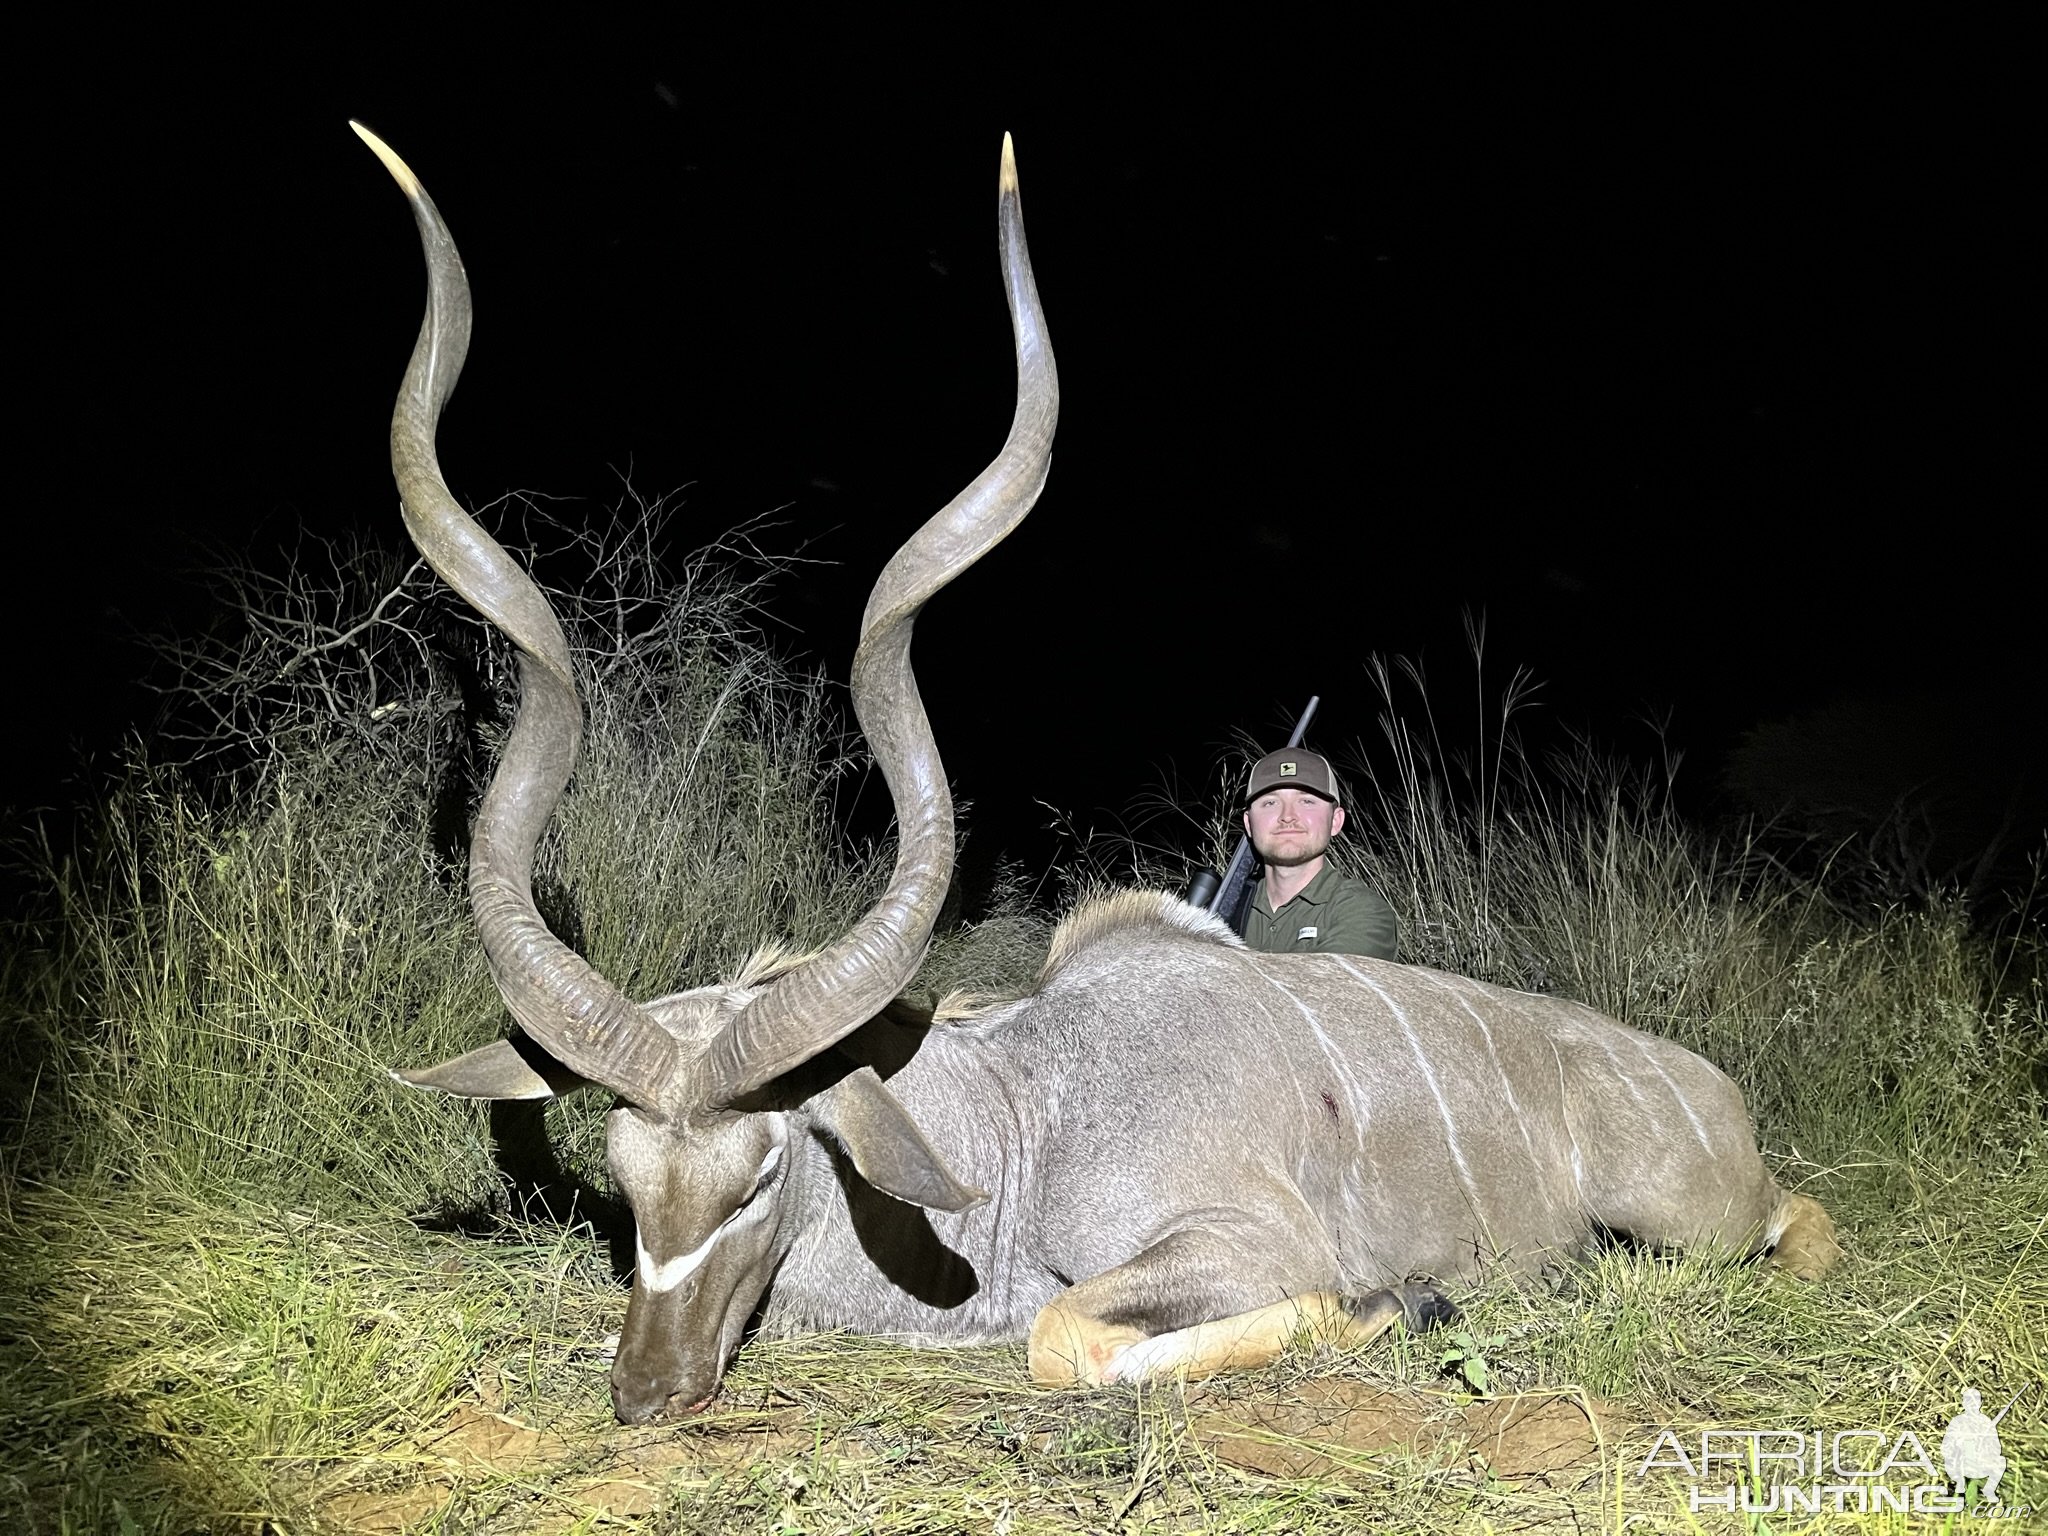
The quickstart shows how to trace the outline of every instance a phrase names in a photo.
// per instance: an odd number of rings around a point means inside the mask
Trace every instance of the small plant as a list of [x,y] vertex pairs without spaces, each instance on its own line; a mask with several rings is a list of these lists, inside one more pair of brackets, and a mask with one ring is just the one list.
[[1473,1394],[1483,1396],[1488,1393],[1491,1375],[1486,1351],[1497,1348],[1505,1341],[1506,1335],[1498,1333],[1478,1334],[1465,1330],[1459,1330],[1449,1335],[1440,1353],[1440,1364],[1446,1373],[1461,1379]]

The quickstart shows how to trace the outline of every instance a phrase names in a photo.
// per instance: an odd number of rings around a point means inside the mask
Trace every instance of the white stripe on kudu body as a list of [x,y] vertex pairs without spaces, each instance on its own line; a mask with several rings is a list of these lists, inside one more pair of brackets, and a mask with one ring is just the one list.
[[1512,1079],[1500,1058],[1492,1032],[1485,1019],[1460,992],[1438,977],[1424,973],[1424,979],[1448,994],[1477,1028],[1484,1042],[1489,1063],[1498,1077],[1505,1101],[1513,1117],[1523,1145],[1533,1164],[1538,1157],[1528,1129],[1528,1117],[1515,1093]]
[[1638,1039],[1631,1042],[1647,1064],[1665,1085],[1684,1113],[1693,1133],[1703,1150],[1711,1154],[1713,1145],[1701,1120],[1677,1084],[1652,1053],[1644,1041]]
[[1341,1083],[1348,1102],[1355,1106],[1367,1102],[1351,1072],[1344,1053],[1332,1042],[1314,1013],[1295,993],[1276,977],[1266,976],[1267,983],[1286,997],[1309,1027],[1333,1073]]
[[1378,997],[1391,1013],[1400,1027],[1445,1127],[1446,1145],[1456,1166],[1460,1180],[1475,1209],[1480,1205],[1472,1171],[1461,1147],[1450,1107],[1429,1057],[1399,1002],[1382,987],[1339,955],[1338,965]]
[[1584,1196],[1584,1164],[1576,1131],[1571,1122],[1569,1084],[1562,1057],[1554,1041],[1549,1041],[1550,1049],[1558,1071],[1558,1099],[1560,1123],[1565,1131],[1569,1147],[1573,1187],[1583,1202]]

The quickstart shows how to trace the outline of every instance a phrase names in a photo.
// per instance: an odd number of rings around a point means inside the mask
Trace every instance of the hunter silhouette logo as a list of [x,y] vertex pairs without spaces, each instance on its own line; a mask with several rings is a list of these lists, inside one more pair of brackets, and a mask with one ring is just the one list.
[[2013,1405],[2010,1401],[1995,1417],[1986,1417],[1981,1410],[1981,1395],[1976,1389],[1965,1389],[1961,1394],[1962,1411],[1949,1422],[1941,1444],[1942,1464],[1955,1493],[1961,1496],[1968,1480],[1983,1479],[1982,1495],[1986,1502],[1998,1502],[1998,1485],[2007,1467],[1996,1427]]

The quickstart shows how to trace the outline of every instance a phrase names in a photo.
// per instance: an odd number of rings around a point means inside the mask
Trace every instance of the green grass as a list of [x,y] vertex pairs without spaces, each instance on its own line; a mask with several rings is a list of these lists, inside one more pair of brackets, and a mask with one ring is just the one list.
[[[749,1345],[713,1410],[685,1424],[626,1430],[611,1421],[600,1344],[624,1312],[610,1256],[570,1203],[606,1198],[593,1096],[547,1108],[546,1141],[565,1166],[521,1196],[505,1180],[511,1122],[389,1086],[385,1065],[439,1059],[503,1028],[464,910],[458,833],[506,711],[505,658],[429,588],[353,554],[331,574],[259,589],[302,621],[386,615],[354,651],[308,652],[289,666],[247,635],[183,652],[216,707],[135,753],[74,849],[27,848],[43,894],[0,960],[10,1085],[0,1199],[0,1525],[36,1532],[418,1530],[1241,1532],[1835,1529],[1822,1522],[1690,1514],[1680,1483],[1633,1477],[1659,1428],[1912,1429],[1933,1449],[1966,1384],[2002,1406],[2008,1502],[2048,1506],[2048,1153],[2039,1076],[2048,1030],[2038,929],[1981,924],[1953,905],[1863,910],[1677,818],[1660,783],[1601,763],[1530,764],[1501,720],[1463,773],[1426,709],[1391,710],[1389,744],[1356,772],[1350,851],[1402,910],[1405,957],[1574,995],[1702,1050],[1744,1083],[1775,1165],[1835,1213],[1851,1259],[1812,1287],[1724,1259],[1609,1252],[1546,1287],[1489,1282],[1467,1298],[1460,1361],[1442,1336],[1391,1339],[1352,1356],[1308,1348],[1268,1370],[1200,1386],[1047,1393],[1027,1383],[1020,1347],[935,1352],[840,1336]],[[765,939],[822,940],[876,888],[878,859],[835,839],[834,797],[853,768],[825,690],[775,658],[748,627],[755,570],[722,555],[693,564],[676,593],[616,534],[555,556],[593,698],[590,743],[537,882],[550,917],[642,996],[718,976]],[[1003,989],[1035,972],[1049,926],[1013,881],[940,937],[913,990]],[[1573,1431],[1541,1455],[1522,1423]],[[1855,1530],[1939,1529],[1886,1515]],[[1476,1359],[1495,1407],[1470,1401]]]
[[[1462,1454],[1426,1467],[1397,1454],[1333,1452],[1337,1465],[1308,1480],[1274,1481],[1217,1456],[1212,1420],[1299,1396],[1313,1378],[1403,1391],[1418,1422],[1454,1408],[1460,1394],[1439,1368],[1437,1339],[1402,1339],[1357,1356],[1313,1355],[1203,1388],[1051,1394],[1028,1385],[1020,1350],[912,1351],[878,1340],[830,1337],[751,1345],[714,1410],[688,1426],[626,1431],[611,1422],[596,1342],[616,1324],[624,1298],[585,1231],[509,1223],[484,1237],[418,1231],[402,1221],[185,1197],[165,1187],[17,1193],[4,1232],[20,1263],[7,1292],[0,1423],[12,1506],[29,1529],[144,1530],[345,1528],[335,1512],[420,1503],[434,1530],[517,1530],[592,1507],[637,1480],[667,1529],[908,1531],[988,1528],[1006,1507],[1015,1532],[1100,1531],[1135,1515],[1166,1530],[1521,1529],[1574,1518],[1598,1528],[1618,1468],[1630,1512],[1676,1509],[1683,1493],[1629,1476],[1650,1449],[1645,1424],[1839,1425],[1938,1435],[1965,1381],[1994,1401],[2045,1379],[2039,1187],[2006,1180],[1950,1189],[1969,1217],[1907,1218],[1851,1182],[1836,1192],[1856,1260],[1841,1278],[1817,1288],[1764,1279],[1746,1265],[1610,1255],[1553,1294],[1494,1284],[1469,1302],[1469,1328],[1486,1339],[1495,1395],[1577,1389],[1600,1403],[1610,1444],[1561,1477],[1489,1476]],[[2003,1424],[2015,1487],[2036,1488],[2047,1468],[2038,1403]],[[432,1440],[497,1414],[540,1431],[513,1446]]]

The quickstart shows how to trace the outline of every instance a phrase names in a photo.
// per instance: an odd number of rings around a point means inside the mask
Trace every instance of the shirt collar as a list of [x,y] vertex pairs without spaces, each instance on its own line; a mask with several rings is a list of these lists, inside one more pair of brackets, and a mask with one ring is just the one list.
[[[1302,902],[1312,905],[1320,905],[1334,898],[1343,877],[1326,855],[1323,867],[1286,905]],[[1258,898],[1270,913],[1274,911],[1269,892],[1262,877]]]

